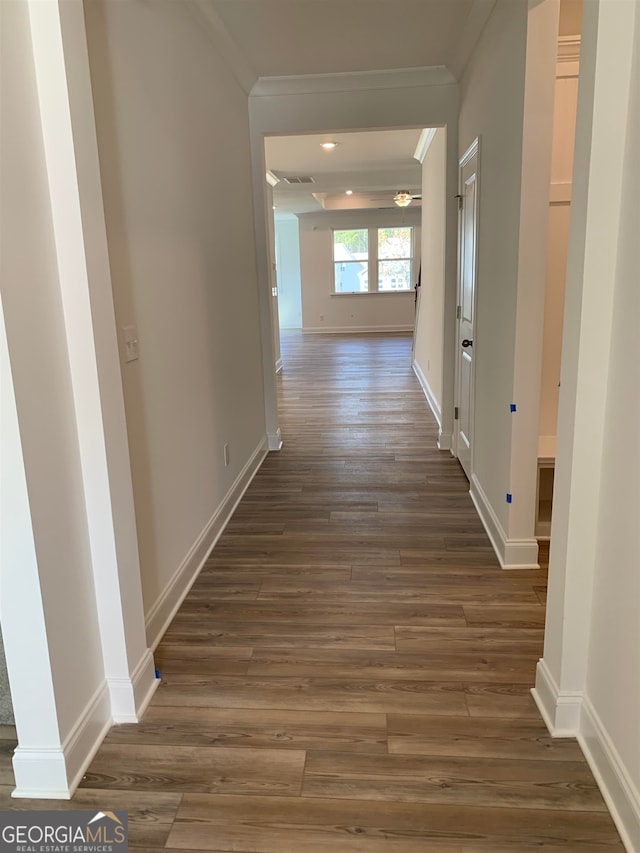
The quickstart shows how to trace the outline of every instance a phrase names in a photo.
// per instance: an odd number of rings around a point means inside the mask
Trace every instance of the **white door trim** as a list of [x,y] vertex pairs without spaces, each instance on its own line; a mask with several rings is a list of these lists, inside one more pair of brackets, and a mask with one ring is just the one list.
[[[474,326],[474,355],[472,360],[471,373],[470,439],[470,476],[475,471],[474,458],[475,382],[476,361],[477,353],[475,323],[476,325],[478,294],[478,233],[480,186],[480,172],[481,154],[480,137],[476,137],[471,144],[460,158],[458,164],[458,193],[462,195],[462,171],[465,165],[475,156],[477,161],[476,172],[476,213],[475,223],[476,237],[475,243],[474,302],[473,308]],[[460,385],[459,366],[459,352],[461,344],[460,335],[460,322],[457,316],[459,310],[456,310],[455,331],[455,355],[454,406],[459,406]],[[462,210],[458,215],[457,253],[458,251],[456,305],[461,306],[461,242]],[[453,418],[453,426],[451,448],[451,454],[458,458],[458,436],[457,419]]]

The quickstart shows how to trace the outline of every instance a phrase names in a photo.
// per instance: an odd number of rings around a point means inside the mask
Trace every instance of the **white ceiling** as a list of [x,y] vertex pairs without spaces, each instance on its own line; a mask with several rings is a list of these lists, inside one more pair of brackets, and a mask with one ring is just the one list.
[[337,73],[451,65],[475,0],[208,0],[226,30],[258,77]]
[[[422,129],[412,129],[278,137],[270,137],[265,140],[265,154],[267,169],[280,178],[287,176],[313,176],[313,185],[289,185],[281,180],[274,189],[274,202],[279,213],[299,213],[319,211],[325,208],[352,208],[393,206],[392,196],[401,188],[418,194],[421,186],[421,166],[413,157]],[[321,142],[334,141],[338,143],[335,149],[328,151],[321,149]],[[347,189],[354,191],[352,196],[345,195]]]
[[[365,72],[436,73],[452,82],[459,76],[494,5],[495,0],[196,0],[223,55],[227,58],[241,86],[253,94],[264,94],[261,89],[295,79],[318,80],[311,75],[323,75],[323,80]],[[317,181],[311,187],[277,184],[273,195],[279,212],[299,213],[339,207],[376,207],[392,205],[392,197],[399,188],[418,193],[421,185],[420,165],[412,158],[421,129],[341,134],[334,137],[341,145],[328,154],[319,147],[320,138],[311,136],[270,139],[266,142],[267,169],[280,174],[311,174]],[[344,190],[353,189],[353,195],[347,198]]]

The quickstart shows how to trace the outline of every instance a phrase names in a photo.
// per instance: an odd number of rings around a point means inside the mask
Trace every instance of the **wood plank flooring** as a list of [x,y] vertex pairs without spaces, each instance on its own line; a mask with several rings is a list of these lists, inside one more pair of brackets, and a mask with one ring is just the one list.
[[[502,573],[469,498],[467,481],[454,458],[435,449],[436,428],[410,366],[411,340],[405,335],[313,336],[283,334],[284,371],[278,378],[284,448],[266,459],[156,653],[163,682],[140,725],[115,727],[95,758],[71,803],[46,803],[53,808],[129,808],[131,845],[142,851],[217,851],[221,853],[447,853],[555,851],[597,852],[623,849],[601,796],[575,741],[550,739],[529,694],[543,641],[546,570]],[[43,801],[10,801],[9,757],[15,735],[0,729],[0,808],[38,808]]]

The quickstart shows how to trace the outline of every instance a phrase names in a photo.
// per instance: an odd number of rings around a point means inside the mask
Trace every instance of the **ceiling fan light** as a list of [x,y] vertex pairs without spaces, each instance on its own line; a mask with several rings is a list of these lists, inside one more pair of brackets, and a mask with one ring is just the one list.
[[407,207],[413,200],[412,195],[408,191],[404,190],[399,190],[396,194],[393,199],[396,205],[400,207]]

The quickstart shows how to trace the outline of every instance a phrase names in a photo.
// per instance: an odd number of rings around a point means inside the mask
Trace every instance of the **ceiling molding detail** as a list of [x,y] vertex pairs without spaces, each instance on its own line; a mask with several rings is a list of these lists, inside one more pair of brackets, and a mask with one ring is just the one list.
[[409,88],[455,84],[456,80],[444,66],[427,67],[406,69],[395,69],[383,71],[355,72],[276,77],[263,77],[258,79],[250,93],[251,97],[266,97],[273,96],[388,89],[399,88]]
[[245,93],[249,95],[258,77],[257,73],[252,69],[238,46],[229,33],[211,4],[206,0],[194,0],[193,4],[184,4],[187,8],[192,9],[199,20],[204,19],[208,25],[207,29],[214,45],[228,66],[236,80]]
[[413,157],[422,164],[438,128],[432,127],[423,129],[419,139]]
[[579,60],[580,56],[581,38],[579,35],[572,35],[570,36],[560,36],[558,39],[558,45],[557,62],[570,62]]
[[281,179],[271,171],[268,170],[266,173],[266,181],[271,187],[275,187],[279,183]]
[[460,79],[473,52],[483,30],[494,8],[496,0],[473,0],[472,6],[457,44],[453,58],[449,66],[456,79]]

